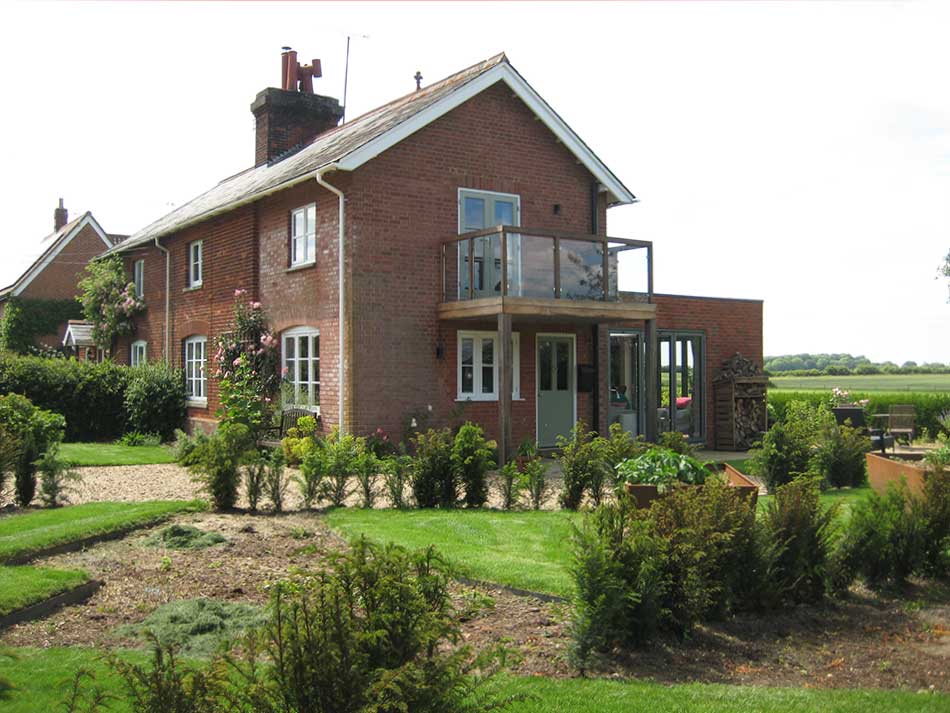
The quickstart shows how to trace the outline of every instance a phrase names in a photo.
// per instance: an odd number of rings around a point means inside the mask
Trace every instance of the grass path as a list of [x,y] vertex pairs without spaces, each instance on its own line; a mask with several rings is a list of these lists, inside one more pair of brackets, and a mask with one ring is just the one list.
[[129,527],[155,522],[175,513],[199,509],[203,504],[196,502],[172,501],[149,501],[138,503],[123,503],[99,502],[53,509],[40,510],[0,517],[0,563],[51,547],[64,544],[125,529]]
[[355,538],[362,534],[375,541],[396,543],[409,548],[423,548],[433,544],[464,576],[528,590],[564,596],[571,595],[572,585],[569,573],[571,524],[579,515],[562,511],[518,511],[416,510],[408,511],[386,510],[337,509],[327,514],[330,526],[348,538]]
[[[565,713],[622,713],[646,711],[657,713],[864,713],[871,710],[893,713],[938,713],[950,710],[950,698],[940,694],[871,690],[822,690],[795,688],[771,688],[705,684],[663,685],[645,682],[592,679],[553,679],[538,677],[501,676],[489,684],[495,693],[525,696],[526,700],[514,703],[504,710],[514,713],[540,713],[550,711]],[[0,706],[4,713],[43,713],[61,709],[60,704],[76,671],[82,667],[94,674],[96,684],[109,693],[119,696],[123,693],[121,683],[101,659],[102,652],[75,647],[43,649],[15,649],[13,660],[3,660],[0,668],[17,688]],[[122,699],[110,702],[110,713],[127,713],[131,708]],[[139,663],[147,659],[142,652],[121,654]]]
[[174,458],[172,448],[165,446],[127,446],[118,444],[73,442],[61,444],[60,455],[72,465],[77,467],[90,466],[114,466],[160,464],[174,463]]

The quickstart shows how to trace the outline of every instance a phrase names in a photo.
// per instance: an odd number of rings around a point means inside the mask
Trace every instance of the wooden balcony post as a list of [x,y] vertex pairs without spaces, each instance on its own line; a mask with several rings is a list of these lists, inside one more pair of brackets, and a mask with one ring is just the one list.
[[508,462],[512,444],[512,420],[511,416],[513,377],[512,328],[512,319],[511,314],[499,313],[497,319],[499,339],[499,366],[500,382],[498,386],[499,390],[499,438],[498,442],[499,468]]
[[644,390],[645,400],[644,408],[645,416],[643,427],[646,440],[650,442],[656,442],[658,434],[658,410],[659,406],[657,390],[658,372],[658,350],[656,326],[656,319],[647,319],[644,323],[644,335],[646,351],[645,360],[645,386]]

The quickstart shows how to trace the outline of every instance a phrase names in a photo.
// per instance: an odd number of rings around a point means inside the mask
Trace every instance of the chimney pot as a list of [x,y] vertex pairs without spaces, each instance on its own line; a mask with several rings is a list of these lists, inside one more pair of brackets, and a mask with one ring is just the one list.
[[60,230],[68,221],[68,212],[64,205],[63,198],[59,198],[59,202],[58,206],[54,211],[54,232]]

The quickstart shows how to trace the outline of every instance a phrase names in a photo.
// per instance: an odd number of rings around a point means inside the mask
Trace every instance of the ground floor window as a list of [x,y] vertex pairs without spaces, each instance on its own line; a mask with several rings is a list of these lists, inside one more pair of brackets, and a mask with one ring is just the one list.
[[144,365],[147,361],[147,342],[143,340],[139,340],[132,343],[131,348],[131,365],[134,366]]
[[[462,400],[497,400],[500,380],[500,364],[499,337],[497,332],[458,331],[457,360],[457,380],[458,388],[457,399]],[[520,341],[518,333],[512,333],[513,371],[512,398],[520,399]]]
[[186,393],[188,401],[200,405],[206,404],[207,399],[206,376],[206,346],[207,340],[205,336],[193,336],[185,340],[184,360]]
[[282,336],[282,371],[285,384],[283,402],[286,407],[306,408],[319,412],[320,398],[320,351],[319,330],[311,327],[299,327],[285,331]]

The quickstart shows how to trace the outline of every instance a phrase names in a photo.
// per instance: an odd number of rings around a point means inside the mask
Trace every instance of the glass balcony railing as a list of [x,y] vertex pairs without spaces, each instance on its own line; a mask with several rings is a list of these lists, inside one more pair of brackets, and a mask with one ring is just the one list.
[[550,299],[619,301],[619,291],[635,293],[637,301],[652,302],[652,242],[533,229],[524,227],[498,226],[494,228],[465,234],[445,240],[442,246],[443,302],[498,297],[514,297]]

